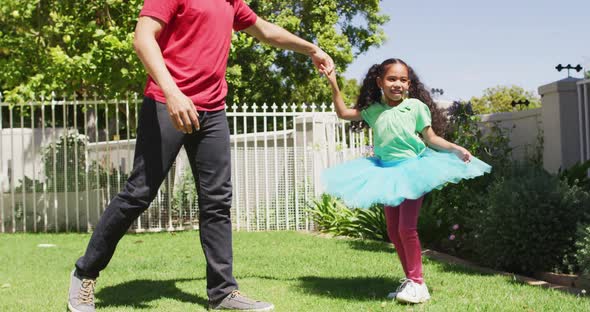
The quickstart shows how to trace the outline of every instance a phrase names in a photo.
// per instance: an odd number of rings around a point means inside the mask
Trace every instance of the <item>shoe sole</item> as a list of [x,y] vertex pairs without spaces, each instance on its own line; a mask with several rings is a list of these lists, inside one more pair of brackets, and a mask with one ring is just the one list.
[[425,298],[421,300],[415,301],[410,300],[402,298],[402,297],[397,296],[396,299],[398,301],[404,303],[418,304],[423,303],[429,300],[431,298],[429,297]]
[[265,308],[257,309],[250,309],[246,310],[240,309],[227,309],[223,308],[219,309],[213,309],[211,308],[207,310],[212,311],[240,311],[257,312],[274,311],[274,305],[272,305],[270,306]]
[[71,312],[84,312],[82,311],[77,309],[72,306],[70,302],[68,302],[68,310]]

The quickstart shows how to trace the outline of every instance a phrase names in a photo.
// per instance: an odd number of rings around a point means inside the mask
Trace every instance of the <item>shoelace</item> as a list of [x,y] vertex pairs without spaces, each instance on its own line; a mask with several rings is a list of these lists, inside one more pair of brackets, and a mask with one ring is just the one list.
[[240,291],[236,290],[232,291],[231,295],[230,293],[231,298],[233,298],[239,295],[241,295]]
[[398,293],[402,291],[411,281],[411,279],[405,278],[402,279],[401,278],[399,282],[402,284],[397,288],[396,292]]
[[91,279],[83,279],[82,281],[81,290],[80,290],[78,299],[80,304],[86,304],[90,305],[94,304],[94,291],[96,283],[96,281]]

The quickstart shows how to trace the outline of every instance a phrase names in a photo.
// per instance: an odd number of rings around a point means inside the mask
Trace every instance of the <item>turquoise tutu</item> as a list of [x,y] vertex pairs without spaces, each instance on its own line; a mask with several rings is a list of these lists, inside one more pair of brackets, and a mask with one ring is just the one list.
[[357,208],[368,208],[375,204],[381,204],[396,206],[406,199],[416,199],[433,190],[442,188],[446,183],[457,183],[461,180],[475,178],[491,171],[491,166],[473,156],[469,163],[465,163],[452,153],[440,152],[427,148],[417,157],[398,161],[384,162],[377,158],[361,158],[346,162],[328,169],[322,173],[322,180],[326,193],[342,199],[347,206]]

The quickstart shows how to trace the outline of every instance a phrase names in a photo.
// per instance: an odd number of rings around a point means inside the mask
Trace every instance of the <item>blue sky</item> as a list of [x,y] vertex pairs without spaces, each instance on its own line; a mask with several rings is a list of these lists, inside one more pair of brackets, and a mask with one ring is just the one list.
[[[381,4],[383,12],[390,16],[390,21],[383,27],[387,36],[386,43],[359,56],[348,68],[343,76],[361,80],[371,65],[391,57],[402,58],[417,71],[423,81],[431,88],[442,88],[445,93],[441,98],[450,100],[465,99],[481,95],[484,89],[499,85],[518,85],[536,94],[539,86],[567,77],[567,73],[554,70],[557,64],[580,64],[590,70],[590,0],[572,0],[550,1],[546,0],[444,1],[411,1],[383,0]],[[582,77],[581,73],[572,72],[573,77]]]

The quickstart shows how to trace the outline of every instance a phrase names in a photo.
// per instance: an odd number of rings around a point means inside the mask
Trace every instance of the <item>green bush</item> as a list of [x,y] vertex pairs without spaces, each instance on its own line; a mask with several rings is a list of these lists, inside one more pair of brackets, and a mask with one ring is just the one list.
[[590,275],[590,223],[585,225],[580,225],[578,228],[578,232],[576,244],[577,252],[576,250],[575,258],[582,274]]
[[590,169],[590,160],[583,163],[579,163],[579,162],[567,169],[562,171],[560,170],[559,174],[560,178],[565,180],[571,185],[575,184],[589,191],[590,191],[590,178],[588,177],[588,173]]
[[463,181],[457,184],[450,184],[441,190],[435,190],[426,195],[420,214],[418,225],[418,229],[421,241],[424,245],[434,249],[447,252],[467,258],[472,258],[474,247],[471,239],[471,234],[475,225],[472,221],[474,216],[481,208],[481,201],[484,194],[492,179],[492,175],[487,175],[476,179]]
[[494,182],[490,187],[481,208],[472,221],[475,226],[473,236],[480,262],[493,267],[526,274],[542,271],[560,270],[565,257],[574,252],[575,231],[577,222],[583,219],[584,211],[590,209],[589,194],[576,185],[570,186],[564,181],[535,166],[521,164],[514,166],[511,174]]
[[45,191],[53,192],[54,190],[58,192],[70,191],[79,190],[77,191],[93,190],[109,186],[114,189],[125,184],[129,174],[121,172],[119,174],[115,168],[110,168],[96,161],[88,161],[88,171],[86,171],[86,165],[87,161],[86,152],[88,142],[88,138],[74,130],[60,135],[55,142],[43,147],[42,154],[42,158],[44,178],[38,178],[34,180],[27,177],[19,180],[18,184],[15,188],[15,192],[43,192],[45,186]]
[[312,206],[309,210],[310,214],[320,232],[328,233],[339,236],[345,236],[385,241],[389,241],[387,232],[383,207],[379,205],[375,205],[369,209],[350,209],[340,201],[324,193],[320,199],[314,200]]
[[197,197],[197,193],[195,181],[191,169],[186,169],[188,170],[184,170],[181,182],[174,186],[172,202],[172,210],[177,212],[181,212],[188,207],[191,209],[196,206],[198,195]]
[[508,174],[512,162],[509,141],[506,131],[495,124],[489,124],[489,130],[485,135],[480,129],[478,116],[474,115],[473,109],[470,103],[455,102],[448,110],[449,124],[446,139],[466,148],[474,155],[492,166],[492,172],[483,176],[468,180],[464,180],[456,184],[447,184],[442,190],[434,190],[426,195],[420,214],[418,230],[423,244],[432,248],[471,258],[475,247],[471,238],[474,225],[472,221],[475,213],[480,209],[482,198],[494,180]]
[[376,240],[389,242],[390,241],[388,236],[386,223],[385,218],[384,210],[382,205],[376,205],[368,209],[357,209],[360,237]]

